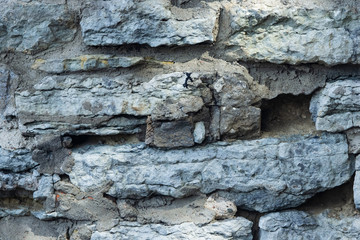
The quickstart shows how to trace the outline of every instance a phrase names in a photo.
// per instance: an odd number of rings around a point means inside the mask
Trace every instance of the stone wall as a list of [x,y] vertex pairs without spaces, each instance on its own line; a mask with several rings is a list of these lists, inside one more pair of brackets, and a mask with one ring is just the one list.
[[69,239],[73,240],[126,239],[360,239],[360,232],[360,114],[360,4],[355,0],[314,0],[310,1],[286,0],[221,0],[3,0],[0,10],[0,239]]

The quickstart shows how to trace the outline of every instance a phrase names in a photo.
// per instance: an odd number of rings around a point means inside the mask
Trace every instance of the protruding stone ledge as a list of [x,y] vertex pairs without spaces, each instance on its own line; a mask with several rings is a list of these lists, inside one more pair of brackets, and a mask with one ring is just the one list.
[[173,150],[167,151],[150,148],[146,149],[144,145],[100,146],[89,146],[73,150],[74,165],[68,173],[73,184],[80,187],[83,191],[91,191],[95,188],[100,188],[108,183],[114,182],[107,194],[119,198],[141,198],[156,194],[179,198],[200,192],[208,194],[217,191],[228,199],[235,201],[236,205],[248,209],[263,212],[289,207],[294,207],[299,205],[316,193],[338,186],[349,180],[354,172],[353,165],[348,158],[348,147],[345,136],[340,134],[327,134],[320,136],[296,136],[285,138],[273,138],[227,143],[222,142],[185,150]]
[[51,59],[49,60],[37,59],[31,68],[36,69],[49,73],[62,73],[69,72],[88,71],[103,70],[115,68],[126,68],[143,63],[146,60],[142,57],[119,57],[108,55],[83,55],[78,57],[63,59]]
[[83,10],[81,22],[80,23],[83,37],[85,44],[93,46],[106,46],[130,44],[147,44],[153,47],[164,45],[192,45],[205,42],[214,42],[216,39],[218,28],[219,9],[214,9],[205,3],[202,7],[191,9],[183,9],[171,6],[170,1],[147,0],[143,1],[127,0],[129,1],[92,1],[88,7]]
[[327,83],[325,87],[316,93],[312,98],[310,105],[310,112],[312,113],[312,117],[315,123],[317,130],[332,132],[340,132],[356,127],[360,127],[360,79],[347,79],[341,80],[331,83]]

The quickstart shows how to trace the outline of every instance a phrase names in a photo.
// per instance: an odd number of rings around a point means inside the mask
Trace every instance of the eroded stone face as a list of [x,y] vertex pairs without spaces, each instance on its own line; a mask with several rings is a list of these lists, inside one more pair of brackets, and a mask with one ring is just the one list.
[[76,31],[75,22],[75,16],[69,12],[65,4],[51,4],[36,2],[25,3],[20,1],[14,2],[6,0],[3,7],[0,10],[0,52],[5,51],[18,51],[32,54],[42,50],[44,50],[55,44],[70,42],[74,37]]
[[[238,5],[232,5],[229,9],[231,31],[230,36],[226,44],[229,46],[234,47],[228,55],[242,60],[261,61],[265,61],[278,64],[285,63],[293,64],[308,63],[322,63],[328,65],[332,65],[348,63],[359,63],[358,59],[359,53],[358,47],[359,41],[357,32],[359,31],[359,14],[354,13],[351,9],[340,8],[335,10],[324,10],[320,8],[309,9],[299,8],[283,8],[265,9],[258,7],[248,8],[244,8]],[[235,50],[238,46],[239,50]]]
[[137,1],[131,0],[129,1],[91,1],[88,7],[83,11],[83,15],[80,23],[83,37],[85,44],[93,46],[102,46],[132,44],[147,44],[153,47],[164,45],[191,45],[206,42],[214,42],[216,38],[219,10],[211,8],[206,3],[201,7],[193,9],[183,9],[171,6],[170,1],[164,0],[153,0]]
[[31,154],[29,150],[25,149],[12,150],[12,151],[4,149],[0,147],[0,170],[4,171],[16,172],[20,172],[28,170],[38,165],[37,163],[32,160]]
[[260,240],[275,239],[356,239],[360,237],[359,230],[360,232],[360,219],[358,215],[352,216],[343,216],[334,218],[327,210],[317,215],[312,216],[306,212],[293,210],[271,213],[261,217],[259,222],[260,232]]
[[91,239],[96,240],[106,239],[113,240],[125,237],[131,239],[157,239],[161,240],[170,239],[225,239],[241,239],[248,240],[252,239],[251,229],[252,223],[244,218],[238,216],[238,218],[226,220],[208,224],[202,227],[198,226],[193,223],[185,223],[173,226],[169,226],[158,224],[140,225],[142,224],[131,222],[122,222],[117,226],[106,232],[101,232],[97,231],[92,234]]
[[310,111],[317,130],[333,132],[338,132],[347,130],[351,128],[360,126],[360,79],[345,79],[330,83],[327,83],[325,87],[316,93],[312,98],[310,105]]
[[350,178],[354,171],[347,154],[348,148],[344,135],[334,134],[328,134],[321,137],[292,137],[281,139],[272,138],[237,142],[212,144],[202,147],[183,150],[171,150],[167,151],[147,148],[143,145],[97,146],[80,148],[73,151],[74,165],[69,175],[72,183],[79,187],[84,191],[90,191],[94,188],[100,188],[110,182],[114,183],[107,193],[118,198],[142,198],[154,193],[179,198],[198,192],[207,193],[218,191],[220,195],[234,201],[237,206],[262,212],[299,205],[316,193],[342,184]]

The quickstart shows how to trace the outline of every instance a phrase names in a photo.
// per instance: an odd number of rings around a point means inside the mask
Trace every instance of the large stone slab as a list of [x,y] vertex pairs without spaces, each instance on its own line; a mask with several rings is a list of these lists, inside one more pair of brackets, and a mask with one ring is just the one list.
[[11,151],[9,150],[4,149],[0,147],[0,170],[4,171],[16,172],[20,172],[28,170],[34,167],[38,164],[32,160],[31,154],[29,150],[25,149],[20,149]]
[[171,6],[170,1],[164,0],[149,0],[141,1],[127,0],[125,1],[92,1],[90,5],[84,9],[80,23],[83,37],[85,44],[93,46],[101,46],[131,44],[147,44],[152,47],[156,47],[162,45],[191,45],[206,42],[213,42],[216,40],[219,9],[213,9],[206,4],[201,7],[193,9],[183,9]]
[[360,219],[359,215],[351,216],[343,216],[339,217],[332,216],[329,211],[325,211],[317,215],[312,216],[306,212],[291,210],[292,211],[277,212],[268,214],[260,218],[259,224],[260,230],[259,232],[260,240],[283,239],[354,239],[359,239],[360,235]]
[[158,224],[140,225],[142,224],[131,222],[122,222],[117,226],[106,232],[94,232],[91,237],[91,240],[98,240],[107,239],[112,240],[124,238],[131,239],[156,239],[160,240],[191,239],[235,239],[248,240],[252,239],[251,228],[253,223],[239,216],[238,218],[216,222],[202,226],[198,226],[193,223],[185,223],[173,226],[169,226]]
[[0,9],[0,52],[7,51],[19,51],[32,54],[48,48],[53,45],[68,42],[72,40],[76,32],[75,17],[73,14],[69,12],[65,4],[52,4],[42,3],[38,1],[28,1],[29,3],[20,2],[20,1],[5,0],[2,4],[5,6]]
[[89,191],[113,183],[107,194],[117,198],[141,198],[156,194],[180,198],[199,192],[208,194],[216,191],[227,199],[235,201],[236,205],[248,209],[264,212],[299,205],[316,193],[340,185],[350,179],[354,171],[352,162],[348,159],[348,147],[345,136],[340,134],[325,134],[320,137],[316,136],[296,136],[285,138],[273,138],[227,143],[222,142],[185,150],[174,150],[166,151],[157,149],[147,148],[142,144],[114,146],[89,146],[73,150],[72,156],[74,160],[74,164],[69,174],[72,183],[84,191]]
[[294,64],[307,63],[322,63],[328,65],[332,65],[350,63],[359,63],[359,56],[360,52],[357,47],[360,42],[360,38],[358,36],[360,15],[351,8],[339,8],[335,10],[326,10],[316,7],[312,9],[300,8],[296,7],[290,8],[280,8],[276,7],[271,9],[264,6],[254,6],[249,8],[245,8],[239,5],[230,5],[228,8],[228,14],[230,18],[230,25],[231,29],[229,39],[225,40],[225,44],[232,49],[228,55],[237,59],[255,61],[265,61],[279,64],[284,63]]
[[327,83],[325,87],[316,93],[312,98],[310,105],[310,110],[317,129],[318,130],[333,132],[337,132],[347,130],[354,127],[360,127],[360,79],[347,79],[341,80],[331,83]]
[[145,122],[146,118],[138,119],[129,115],[139,117],[152,115],[153,119],[168,119],[172,120],[186,117],[188,113],[199,111],[204,105],[201,90],[205,89],[200,81],[194,81],[194,88],[188,89],[182,86],[185,79],[185,73],[176,72],[170,74],[158,75],[149,81],[133,87],[128,87],[132,76],[120,76],[112,78],[104,77],[60,76],[47,76],[34,86],[35,92],[24,91],[16,95],[16,100],[20,121],[25,127],[24,132],[39,133],[55,131],[60,132],[71,132],[76,134],[93,133],[100,134],[135,133],[140,131],[137,127]]

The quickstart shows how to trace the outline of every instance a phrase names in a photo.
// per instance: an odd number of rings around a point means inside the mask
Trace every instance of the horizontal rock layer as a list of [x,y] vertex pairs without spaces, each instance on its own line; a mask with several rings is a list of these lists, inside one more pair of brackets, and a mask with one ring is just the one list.
[[354,172],[353,165],[348,158],[348,147],[345,136],[337,134],[331,135],[327,134],[320,137],[305,137],[297,136],[279,139],[273,138],[248,141],[240,141],[232,143],[219,143],[186,150],[176,150],[166,151],[148,148],[143,145],[104,146],[89,146],[73,150],[74,165],[69,175],[72,183],[84,191],[89,191],[113,183],[107,194],[119,198],[141,198],[156,194],[171,196],[178,198],[190,195],[199,191],[207,194],[216,191],[230,199],[234,200],[237,206],[262,212],[288,207],[297,206],[316,193],[340,185],[348,180]]
[[358,48],[360,41],[358,34],[360,29],[358,23],[360,18],[359,14],[349,9],[340,8],[336,10],[324,10],[320,8],[309,9],[299,8],[277,9],[267,10],[260,8],[251,8],[246,9],[234,4],[229,10],[231,31],[230,36],[226,43],[233,50],[228,54],[241,60],[260,61],[265,61],[279,64],[282,63],[297,64],[302,63],[323,63],[327,65],[332,65],[348,63],[359,63],[359,58],[360,52]]
[[127,1],[93,1],[83,12],[80,24],[83,37],[85,44],[93,46],[121,45],[126,44],[147,44],[152,47],[156,47],[162,45],[190,45],[205,42],[212,42],[216,40],[219,10],[210,8],[206,3],[204,6],[193,9],[183,9],[171,6],[170,1],[163,0],[159,1],[150,0],[140,1],[129,0]]
[[325,87],[316,93],[311,100],[310,111],[312,113],[312,117],[316,125],[317,130],[333,132],[337,132],[347,130],[354,127],[360,127],[360,79],[345,79],[330,83],[327,83]]
[[36,69],[50,73],[62,73],[69,72],[88,71],[103,70],[115,68],[125,68],[133,66],[141,63],[146,60],[142,57],[117,57],[109,55],[82,55],[74,58],[58,59],[43,60],[45,59],[37,59],[31,68]]
[[260,218],[259,225],[260,229],[259,238],[261,240],[276,239],[358,239],[360,236],[360,215],[352,216],[341,216],[335,217],[331,215],[329,211],[325,211],[317,215],[312,216],[305,212],[293,210],[287,211],[268,214]]
[[16,172],[20,172],[28,170],[34,167],[38,164],[32,160],[31,154],[29,150],[24,149],[9,151],[11,150],[2,149],[0,146],[0,170],[7,171]]
[[142,225],[137,223],[127,222],[122,222],[117,226],[106,232],[94,232],[91,237],[91,240],[96,240],[109,239],[109,240],[122,238],[135,239],[157,239],[161,240],[170,239],[233,239],[239,239],[248,240],[252,239],[251,229],[252,223],[244,218],[239,217],[234,219],[221,221],[209,224],[201,227],[197,226],[193,223],[185,223],[174,226],[168,226],[157,224]]

